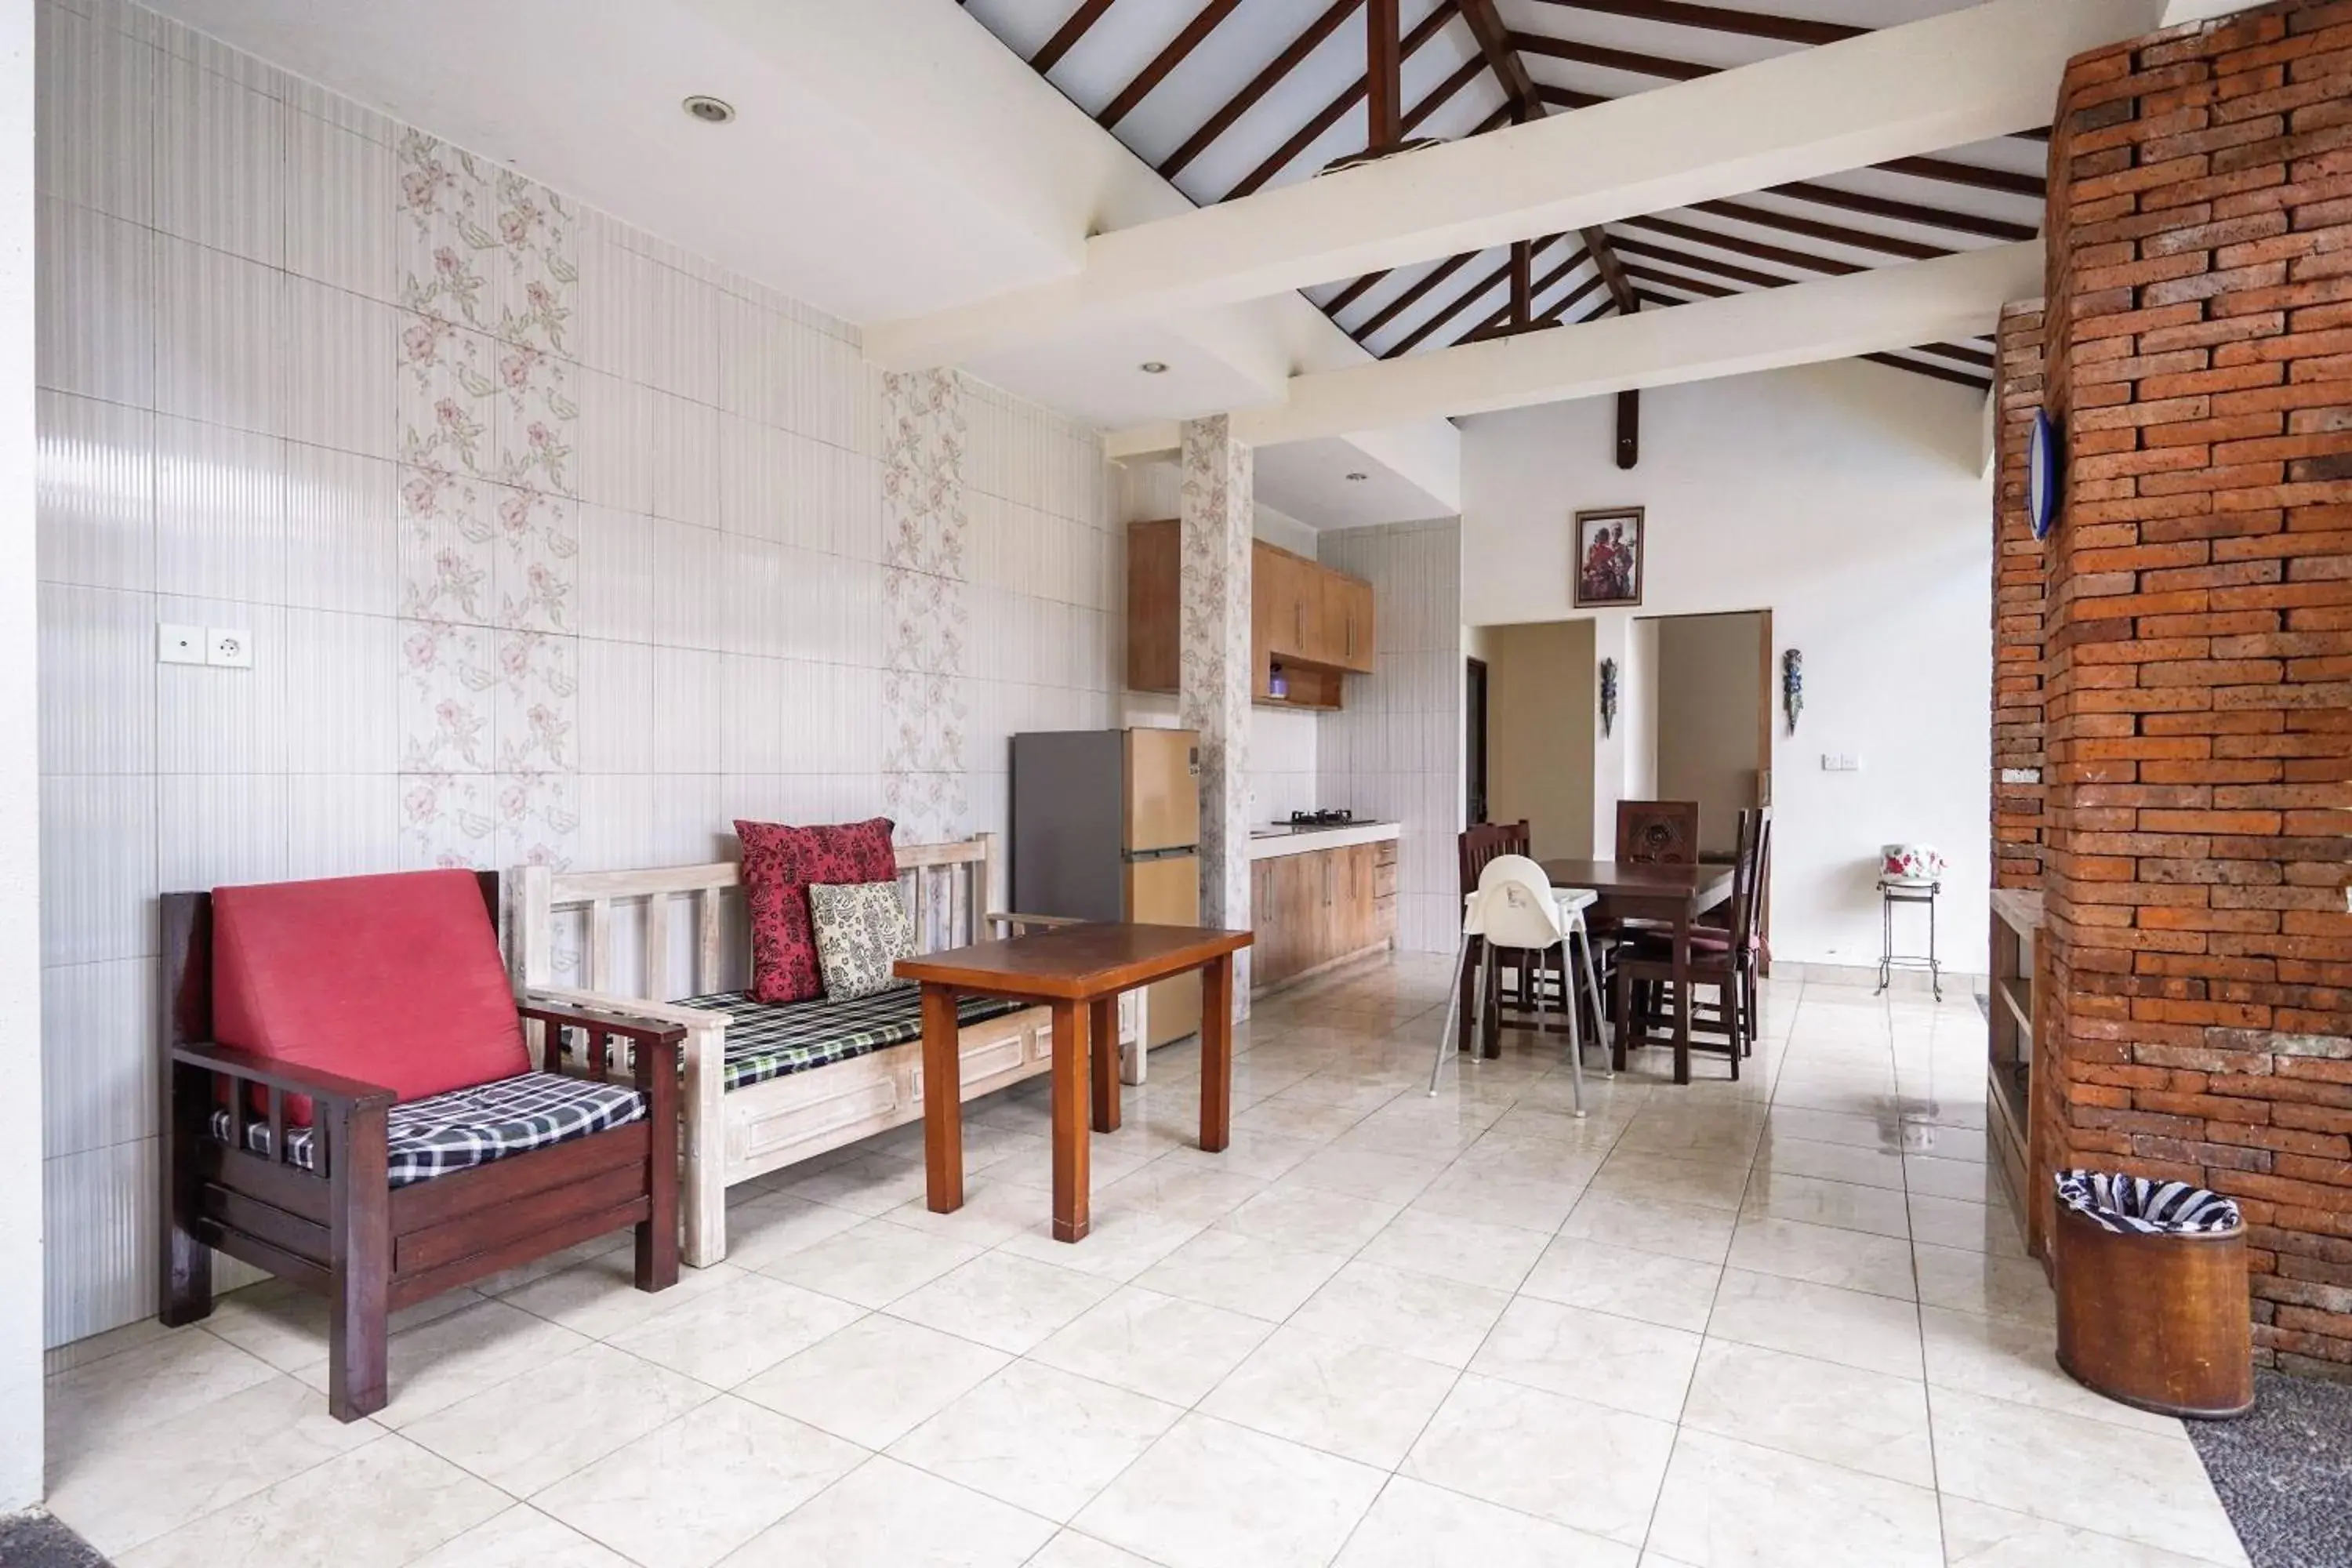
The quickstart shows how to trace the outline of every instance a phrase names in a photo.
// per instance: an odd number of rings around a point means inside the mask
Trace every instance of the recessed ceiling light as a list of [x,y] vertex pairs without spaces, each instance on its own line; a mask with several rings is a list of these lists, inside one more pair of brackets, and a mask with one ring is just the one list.
[[1166,363],[1154,360],[1141,363],[1138,368],[1144,374],[1156,375],[1165,374],[1169,368]]
[[692,117],[706,123],[723,124],[733,121],[736,112],[732,106],[720,99],[707,95],[696,94],[683,100],[684,110]]
[[1344,477],[1349,482],[1362,482],[1368,479],[1368,474],[1361,471],[1349,471]]

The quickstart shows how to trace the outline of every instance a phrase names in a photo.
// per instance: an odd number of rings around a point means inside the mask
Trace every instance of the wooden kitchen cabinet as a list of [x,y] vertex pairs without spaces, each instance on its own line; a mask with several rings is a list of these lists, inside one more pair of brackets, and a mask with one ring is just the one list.
[[[1252,696],[1259,704],[1333,710],[1342,706],[1344,673],[1370,673],[1375,668],[1372,589],[1370,584],[1324,567],[1318,563],[1261,541],[1254,542],[1252,571]],[[1181,528],[1172,519],[1129,524],[1128,586],[1128,686],[1135,690],[1172,692],[1179,688],[1181,662]],[[1286,694],[1275,696],[1270,677],[1278,666],[1286,678]]]
[[1261,859],[1253,864],[1253,988],[1262,992],[1391,945],[1395,935],[1393,881],[1396,844],[1391,841],[1307,851]]

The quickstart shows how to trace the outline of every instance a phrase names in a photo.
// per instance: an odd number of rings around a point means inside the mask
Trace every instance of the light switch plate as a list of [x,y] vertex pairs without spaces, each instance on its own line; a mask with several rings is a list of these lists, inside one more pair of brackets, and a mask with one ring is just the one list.
[[207,635],[205,627],[173,624],[163,624],[158,626],[158,660],[166,664],[204,665],[206,661]]
[[216,667],[249,668],[254,665],[254,656],[250,633],[243,628],[209,628],[205,663]]

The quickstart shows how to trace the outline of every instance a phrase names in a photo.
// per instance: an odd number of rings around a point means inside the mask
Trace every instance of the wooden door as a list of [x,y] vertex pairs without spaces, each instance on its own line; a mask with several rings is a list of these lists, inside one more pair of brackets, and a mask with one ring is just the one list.
[[1176,521],[1154,521],[1132,523],[1128,531],[1128,624],[1127,685],[1134,690],[1176,692],[1180,684],[1181,552],[1180,525]]

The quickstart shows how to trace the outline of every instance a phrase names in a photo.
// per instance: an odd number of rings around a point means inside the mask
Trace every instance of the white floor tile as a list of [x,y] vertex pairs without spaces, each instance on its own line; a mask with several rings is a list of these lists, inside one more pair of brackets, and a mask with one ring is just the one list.
[[891,1447],[890,1457],[1029,1511],[1065,1522],[1164,1433],[1182,1413],[1180,1407],[1028,1360],[1007,1367],[914,1429]]
[[1331,1561],[1382,1487],[1384,1477],[1378,1469],[1201,1415],[1188,1415],[1087,1506],[1074,1521],[1079,1530],[1174,1568],[1319,1568]]
[[1055,1531],[1051,1521],[906,1465],[878,1456],[725,1559],[728,1568],[1013,1568],[1026,1562]]
[[1684,1426],[1923,1487],[1936,1484],[1925,1384],[1916,1380],[1722,1340],[1709,1340],[1700,1356],[1682,1419]]
[[862,1308],[759,1274],[746,1273],[717,1289],[686,1300],[612,1338],[614,1346],[719,1388],[731,1387],[864,1315]]
[[1631,1547],[1401,1476],[1391,1479],[1337,1561],[1335,1568],[1633,1568],[1638,1555]]
[[1724,1270],[1717,1263],[1695,1261],[1593,1240],[1562,1237],[1553,1240],[1519,1287],[1519,1294],[1693,1331],[1705,1330]]
[[1402,1467],[1402,1474],[1633,1546],[1643,1541],[1675,1438],[1672,1424],[1471,1373],[1461,1380]]
[[1470,1364],[1469,1371],[1670,1422],[1680,1416],[1702,1343],[1699,1334],[1623,1317],[1522,1297],[1508,1305]]
[[1011,1359],[1006,1353],[940,1331],[877,1312],[846,1326],[738,1386],[738,1396],[865,1447],[883,1448],[1003,1367]]
[[1360,1262],[1348,1263],[1290,1319],[1291,1326],[1310,1332],[1391,1349],[1455,1368],[1466,1366],[1510,1298],[1504,1292]]
[[1935,1491],[1685,1428],[1677,1439],[1649,1539],[1652,1546],[1697,1568],[1942,1568],[1942,1547]]
[[1035,1361],[1185,1407],[1195,1404],[1250,1353],[1270,1331],[1266,1321],[1238,1312],[1134,1287],[1124,1287],[1055,1332],[1031,1353]]
[[982,1342],[1013,1354],[1024,1354],[1114,1289],[1113,1282],[995,1251],[973,1259],[891,1305],[890,1314]]
[[1388,1470],[1398,1466],[1457,1380],[1454,1370],[1415,1356],[1289,1328],[1278,1329],[1199,1405],[1209,1415]]

